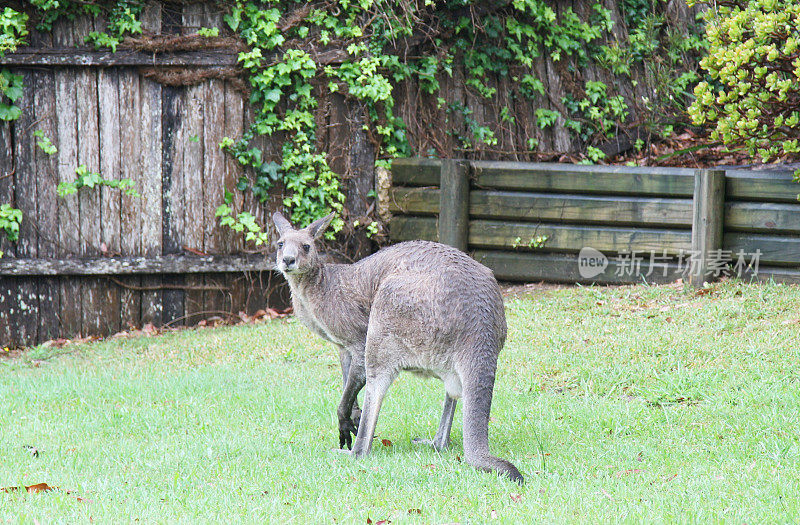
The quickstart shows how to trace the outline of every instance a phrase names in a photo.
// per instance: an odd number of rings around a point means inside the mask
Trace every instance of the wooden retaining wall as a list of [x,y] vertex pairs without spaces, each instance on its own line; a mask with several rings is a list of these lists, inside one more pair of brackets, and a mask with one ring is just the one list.
[[[393,163],[389,208],[394,215],[390,223],[390,237],[394,242],[415,239],[439,240],[468,251],[478,260],[490,267],[501,280],[599,283],[666,282],[697,275],[696,285],[732,271],[745,278],[800,282],[800,203],[796,200],[800,186],[793,182],[791,172],[737,171],[722,172],[668,168],[569,165],[479,161],[447,161],[404,158]],[[609,264],[600,274],[589,277],[581,273],[579,263],[581,250],[588,247],[603,253]],[[718,177],[716,193],[702,182]],[[724,270],[717,261],[730,262]],[[534,240],[545,237],[541,247]]]

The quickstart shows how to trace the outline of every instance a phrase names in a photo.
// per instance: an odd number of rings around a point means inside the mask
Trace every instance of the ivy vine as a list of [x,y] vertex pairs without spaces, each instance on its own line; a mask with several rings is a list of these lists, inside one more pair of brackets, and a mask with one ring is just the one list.
[[[498,144],[494,131],[474,118],[471,108],[459,103],[447,103],[441,95],[440,79],[453,75],[455,62],[464,66],[466,88],[477,97],[490,99],[498,95],[486,77],[507,78],[514,87],[510,96],[545,101],[545,88],[534,67],[534,59],[544,55],[578,81],[574,90],[552,106],[534,108],[535,123],[541,130],[562,123],[584,147],[586,161],[597,162],[604,158],[596,144],[615,135],[628,121],[631,110],[616,86],[581,79],[580,68],[597,62],[618,76],[632,76],[632,67],[644,68],[651,98],[644,103],[656,115],[685,110],[698,74],[682,66],[705,45],[696,33],[682,34],[667,24],[659,0],[622,0],[618,6],[630,30],[630,40],[619,43],[612,37],[612,13],[596,0],[583,6],[580,17],[570,6],[557,12],[544,0],[517,0],[491,3],[485,0],[345,0],[307,4],[291,1],[235,0],[224,17],[224,24],[249,46],[238,57],[250,83],[254,121],[240,139],[226,138],[219,145],[249,171],[229,191],[246,191],[264,203],[277,183],[286,189],[285,203],[294,222],[302,226],[333,211],[342,211],[345,198],[341,179],[329,166],[326,151],[318,151],[317,103],[326,90],[359,101],[367,134],[376,146],[378,166],[388,166],[392,158],[409,155],[412,149],[405,122],[395,114],[395,85],[412,78],[422,91],[430,95],[447,117],[448,132],[463,151]],[[141,33],[142,0],[30,0],[40,29],[48,29],[59,16],[106,14],[108,30],[89,34],[86,39],[96,47],[114,50],[127,35]],[[251,214],[234,209],[231,197],[216,212],[221,224],[243,233],[256,244],[267,239]],[[6,8],[0,14],[0,53],[14,49],[27,35],[28,15]],[[0,119],[19,116],[13,105],[20,92],[22,81],[5,71],[0,72]],[[260,136],[282,144],[279,155],[271,158],[258,147]],[[501,122],[513,123],[516,117],[507,106],[498,114]],[[220,28],[201,28],[197,34],[206,37],[219,36]],[[531,151],[539,148],[538,138],[531,136],[526,141]],[[99,185],[98,174],[85,173],[86,181]],[[337,60],[322,60],[329,51],[338,51]],[[330,233],[339,231],[344,224],[337,218]]]

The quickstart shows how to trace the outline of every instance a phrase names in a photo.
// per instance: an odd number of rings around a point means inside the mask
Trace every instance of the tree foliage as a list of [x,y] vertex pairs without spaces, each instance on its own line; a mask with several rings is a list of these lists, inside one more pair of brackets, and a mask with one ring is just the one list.
[[711,4],[706,14],[706,36],[709,46],[707,55],[701,61],[701,65],[710,75],[709,81],[700,82],[695,89],[696,100],[688,110],[695,124],[713,124],[712,138],[730,145],[746,145],[751,155],[758,155],[765,162],[781,156],[800,152],[798,141],[800,134],[800,3],[793,0],[751,0],[721,1],[697,0]]

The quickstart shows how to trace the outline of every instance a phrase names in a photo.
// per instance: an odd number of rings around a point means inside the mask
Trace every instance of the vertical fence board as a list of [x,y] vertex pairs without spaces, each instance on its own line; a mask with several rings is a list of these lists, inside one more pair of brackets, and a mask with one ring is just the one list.
[[[229,82],[224,85],[225,136],[235,140],[239,139],[243,133],[244,119],[244,102],[243,95],[235,89]],[[224,188],[234,193],[234,205],[237,210],[243,209],[243,193],[235,189],[241,168],[238,162],[232,156],[225,154],[224,159]],[[225,283],[230,290],[231,311],[235,313],[246,309],[246,297],[245,282],[242,276],[227,274]],[[243,247],[242,236],[227,228],[224,232],[224,244],[222,248],[224,253],[237,253],[242,251]]]
[[[97,84],[97,70],[93,68],[81,68],[76,71],[76,104],[78,116],[78,153],[77,164],[85,166],[89,172],[100,172],[99,115]],[[79,234],[81,239],[79,252],[81,256],[97,256],[101,241],[101,189],[96,188],[83,188],[78,191],[80,214]],[[105,289],[108,285],[92,279],[83,279],[81,287],[82,334],[100,333],[103,328],[103,319],[109,312],[105,312]],[[92,20],[86,17],[78,17],[75,21],[75,42],[82,42],[84,37],[94,29]]]
[[[100,133],[99,143],[100,147],[101,171],[106,178],[117,179],[122,178],[120,154],[121,139],[119,71],[115,69],[100,69],[98,73],[98,82]],[[108,254],[122,254],[121,237],[121,191],[103,186],[101,194],[101,212],[100,239]],[[108,332],[115,333],[121,329],[120,296],[120,289],[116,284],[108,283],[102,291],[105,305],[106,318],[102,321]]]
[[[184,225],[183,142],[182,129],[180,125],[180,119],[183,112],[183,90],[175,87],[162,86],[162,134],[163,138],[162,153],[162,254],[177,254],[182,252]],[[181,319],[185,311],[185,291],[179,288],[185,284],[184,276],[162,276],[163,283],[174,288],[165,288],[162,292],[163,309],[162,322],[168,323]]]
[[693,219],[691,241],[692,256],[695,260],[691,268],[690,280],[693,286],[702,286],[709,278],[712,252],[722,249],[725,188],[725,172],[721,170],[697,170],[695,177],[695,188],[693,204]]
[[[219,80],[210,80],[204,84],[204,109],[203,130],[204,150],[203,191],[204,195],[203,224],[204,231],[203,238],[205,252],[211,254],[221,253],[224,242],[222,231],[215,216],[216,209],[222,202],[224,188],[225,164],[224,154],[219,146],[224,136],[225,127],[224,94],[224,83]],[[207,289],[204,293],[204,303],[207,310],[222,311],[227,310],[226,305],[228,303],[222,276],[205,276],[206,288],[213,287],[218,289]]]
[[[140,144],[141,114],[139,91],[139,75],[135,70],[123,69],[119,71],[119,91],[120,111],[119,115],[120,135],[120,177],[133,180],[140,195],[143,191],[141,177],[141,161],[142,149]],[[123,255],[142,255],[141,240],[142,197],[121,195],[121,214],[120,218],[121,230],[121,251]],[[119,279],[123,286],[120,299],[121,324],[122,328],[141,325],[141,294],[138,289],[141,285],[141,277],[131,276]]]
[[[55,84],[57,115],[58,182],[73,182],[75,178],[76,161],[78,157],[78,147],[77,126],[78,118],[76,86],[76,71],[72,68],[60,68],[55,70]],[[80,251],[80,239],[79,234],[80,217],[78,196],[74,194],[59,199],[58,215],[59,237],[59,248],[57,252],[59,258],[75,257]],[[61,279],[60,304],[72,306],[63,310],[61,314],[61,332],[67,334],[80,334],[82,320],[81,299],[81,284],[77,279],[66,277]],[[75,46],[76,42],[74,37],[72,21],[63,18],[58,20],[53,29],[54,44],[63,47]]]
[[[142,196],[142,252],[144,256],[160,255],[162,251],[162,175],[161,168],[162,164],[161,101],[161,85],[141,78],[140,87],[142,127],[141,146],[143,159],[140,177]],[[161,276],[147,276],[142,278],[143,287],[148,288],[142,292],[142,323],[161,324],[162,295],[160,290]]]
[[[142,171],[140,175],[142,183],[142,253],[146,256],[160,255],[162,251],[163,208],[162,197],[162,104],[161,84],[142,78],[140,79],[141,123]],[[162,279],[160,275],[142,277],[141,314],[143,323],[152,323],[159,326],[162,322]],[[160,1],[150,0],[145,5],[141,18],[143,30],[157,34],[161,32],[162,13]]]
[[[5,204],[14,205],[13,185],[15,165],[12,146],[12,126],[10,122],[0,121],[0,205]],[[0,347],[11,340],[10,310],[11,306],[12,279],[0,277]],[[4,257],[15,256],[15,245],[7,240],[5,233],[0,232],[0,251],[4,251]]]
[[[56,192],[57,186],[57,155],[47,155],[41,148],[36,148],[36,187],[38,211],[37,223],[38,237],[38,257],[54,258],[58,256],[57,249],[58,216],[59,200]],[[38,71],[35,76],[34,103],[36,108],[37,128],[53,142],[57,142],[56,109],[54,73],[50,71]],[[61,307],[58,278],[50,277],[40,277],[37,281],[40,308],[39,313],[39,340],[48,340],[60,336],[60,322],[59,318]]]
[[[185,97],[185,122],[180,123],[183,131],[185,202],[185,243],[190,250],[204,251],[203,239],[204,209],[203,201],[204,197],[203,175],[204,171],[204,149],[203,125],[205,96],[205,85],[187,86]],[[195,34],[202,25],[204,10],[201,4],[184,4],[183,9],[183,34]],[[187,289],[185,297],[185,313],[188,323],[196,323],[204,310],[202,289]],[[186,277],[186,285],[192,287],[202,287],[205,279],[200,275],[192,275]]]
[[[25,87],[22,97],[16,102],[22,111],[20,118],[14,122],[16,167],[15,180],[15,195],[16,207],[22,211],[23,217],[16,252],[18,257],[33,258],[38,257],[38,239],[36,227],[38,218],[37,209],[36,181],[37,173],[34,150],[35,144],[33,137],[34,129],[37,124],[33,98],[34,75],[31,70],[22,71]],[[38,338],[39,310],[38,293],[36,283],[26,279],[20,279],[17,283],[16,292],[12,297],[10,317],[15,340],[22,342]]]

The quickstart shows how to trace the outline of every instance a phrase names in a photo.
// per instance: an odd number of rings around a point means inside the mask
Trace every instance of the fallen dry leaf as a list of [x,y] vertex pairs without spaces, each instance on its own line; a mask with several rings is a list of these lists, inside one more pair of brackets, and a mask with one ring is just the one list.
[[420,515],[422,514],[422,510],[417,508],[411,508],[413,509],[408,509],[408,514],[415,514]]
[[521,501],[522,497],[522,495],[518,493],[512,493],[510,494],[509,495],[510,499],[515,503],[519,503]]
[[391,440],[387,439],[382,439],[381,442],[383,446],[388,447],[392,446],[393,444]]
[[626,476],[632,474],[640,473],[646,471],[643,469],[628,469],[626,470],[617,472],[615,475],[617,477],[621,477]]
[[27,493],[38,493],[48,491],[57,490],[57,488],[49,486],[47,483],[38,483],[29,486],[19,487],[10,487],[0,488],[0,491],[8,493],[18,492],[24,489]]

